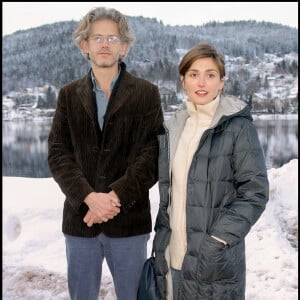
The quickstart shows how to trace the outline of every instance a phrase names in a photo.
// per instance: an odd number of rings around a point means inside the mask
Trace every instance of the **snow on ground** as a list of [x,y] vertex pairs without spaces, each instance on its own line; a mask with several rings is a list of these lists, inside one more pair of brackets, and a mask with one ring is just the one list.
[[[2,299],[7,300],[65,300],[69,299],[66,280],[66,266],[64,238],[61,231],[61,221],[64,196],[52,178],[40,179],[17,177],[3,177],[3,290]],[[246,295],[246,300],[280,300],[285,299],[294,300],[298,299],[298,159],[294,159],[280,168],[268,170],[270,185],[270,198],[265,211],[246,237],[247,274]],[[105,262],[99,299],[104,300],[116,300],[111,275]],[[156,184],[150,191],[153,221],[155,220],[159,202],[158,188]],[[148,255],[152,249],[153,231],[148,246]]]

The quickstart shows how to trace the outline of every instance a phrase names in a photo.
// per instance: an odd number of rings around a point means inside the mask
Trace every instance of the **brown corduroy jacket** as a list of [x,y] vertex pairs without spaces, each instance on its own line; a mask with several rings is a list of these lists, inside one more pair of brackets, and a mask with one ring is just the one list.
[[[62,231],[67,234],[84,237],[93,237],[102,232],[111,237],[123,237],[149,233],[152,227],[150,209],[149,190],[156,182],[158,178],[158,136],[163,130],[163,118],[160,95],[156,86],[145,80],[133,76],[127,72],[125,64],[121,62],[121,72],[110,97],[104,120],[103,130],[98,126],[96,101],[92,86],[90,74],[61,88],[58,98],[56,111],[53,120],[48,140],[48,163],[54,179],[57,183],[66,197],[64,205]],[[121,202],[121,212],[113,219],[101,224],[95,224],[90,228],[82,221],[89,207],[82,201],[90,192],[106,192],[115,191]]]

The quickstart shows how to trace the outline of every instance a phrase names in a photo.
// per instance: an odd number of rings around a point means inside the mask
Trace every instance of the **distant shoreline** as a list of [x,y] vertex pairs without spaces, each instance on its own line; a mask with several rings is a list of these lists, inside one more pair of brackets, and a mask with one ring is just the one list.
[[[285,114],[277,114],[259,113],[252,113],[252,116],[254,120],[293,120],[298,120],[298,115],[297,113]],[[164,113],[165,119],[171,118],[170,117],[176,112],[166,112]]]
[[260,114],[262,113],[255,114],[253,113],[252,115],[254,120],[259,119],[277,120],[287,120],[285,119],[294,120],[298,120],[298,115],[297,113],[289,114]]

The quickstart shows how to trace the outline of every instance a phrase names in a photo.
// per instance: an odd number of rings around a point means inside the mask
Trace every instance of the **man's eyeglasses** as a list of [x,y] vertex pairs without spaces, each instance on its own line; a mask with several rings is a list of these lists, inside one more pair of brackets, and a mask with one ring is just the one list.
[[101,43],[106,39],[107,40],[109,44],[115,44],[119,42],[120,41],[119,37],[118,37],[114,35],[110,35],[106,37],[102,35],[96,35],[89,38],[94,42],[98,44]]

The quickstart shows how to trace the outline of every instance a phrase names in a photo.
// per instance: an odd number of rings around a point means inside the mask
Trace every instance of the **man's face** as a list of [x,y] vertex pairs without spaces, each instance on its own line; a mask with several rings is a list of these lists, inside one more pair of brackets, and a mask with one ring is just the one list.
[[84,52],[89,54],[89,56],[92,66],[100,68],[109,68],[114,66],[118,63],[119,59],[125,55],[127,47],[127,44],[121,42],[118,27],[114,21],[110,20],[99,20],[92,23],[90,29],[89,36],[88,40],[82,40],[81,46]]

